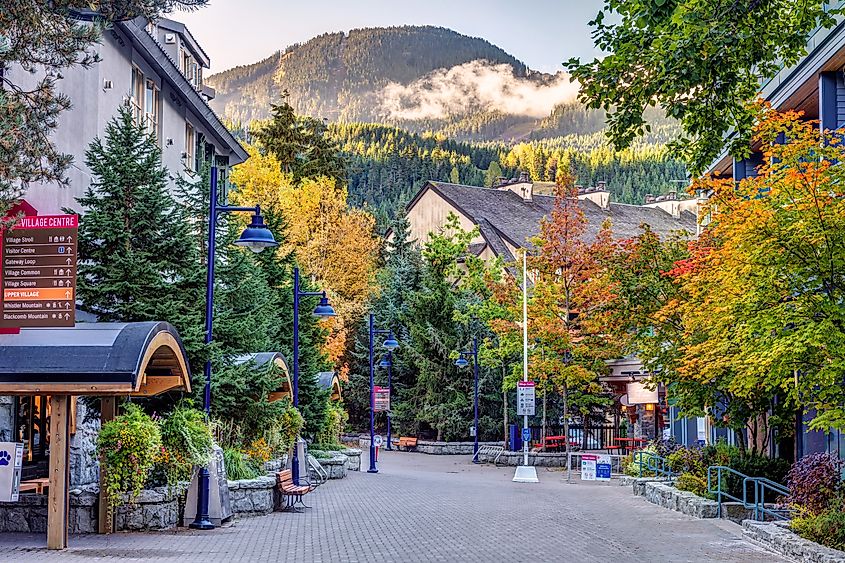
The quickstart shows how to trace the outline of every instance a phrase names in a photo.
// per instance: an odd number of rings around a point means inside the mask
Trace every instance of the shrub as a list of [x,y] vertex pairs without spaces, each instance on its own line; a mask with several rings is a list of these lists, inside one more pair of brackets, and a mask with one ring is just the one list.
[[801,537],[834,549],[845,550],[845,495],[840,494],[829,501],[829,507],[816,514],[802,510],[791,522],[791,529]]
[[[729,463],[730,467],[739,472],[752,477],[763,477],[781,484],[785,484],[790,465],[786,460],[778,458],[771,458],[762,455],[746,453],[735,456]],[[732,494],[742,499],[743,480],[733,475],[729,480],[729,488]],[[777,496],[766,497],[765,502],[775,502],[779,500]],[[753,495],[753,487],[748,485],[748,495]],[[773,491],[768,493],[774,495]]]
[[324,421],[316,436],[316,442],[326,444],[339,444],[344,427],[349,418],[347,413],[338,403],[331,402],[326,409]]
[[788,502],[792,505],[799,507],[809,515],[816,515],[825,511],[833,499],[843,488],[841,477],[842,462],[829,453],[818,453],[805,456],[795,463],[788,473],[787,482],[790,492]]
[[211,458],[213,445],[213,438],[211,429],[205,418],[204,413],[191,407],[189,402],[177,404],[167,417],[160,421],[160,429],[162,444],[161,452],[156,463],[161,466],[165,475],[168,486],[174,486],[178,481],[189,479],[194,466],[204,466],[208,464]]
[[270,447],[264,438],[260,438],[253,441],[244,449],[243,453],[249,458],[257,462],[263,463],[270,460],[272,456],[272,452]]
[[309,449],[308,453],[312,455],[315,459],[319,460],[323,460],[332,458],[332,454],[326,451],[319,449]]
[[140,493],[154,464],[157,457],[161,452],[161,433],[158,424],[135,404],[128,403],[123,406],[124,414],[118,416],[103,425],[97,439],[97,452],[105,468],[104,485],[111,506],[116,506],[120,503],[122,494],[127,493],[131,500]]
[[678,490],[687,491],[699,496],[707,498],[711,498],[712,495],[709,494],[708,490],[706,477],[702,477],[701,475],[692,473],[683,473],[675,480],[675,486]]
[[253,479],[259,476],[263,473],[260,461],[249,458],[245,453],[235,448],[224,448],[224,464],[228,480],[238,480]]
[[706,466],[704,465],[701,447],[697,448],[681,447],[668,455],[669,464],[673,472],[684,474],[691,474],[703,478],[706,482]]

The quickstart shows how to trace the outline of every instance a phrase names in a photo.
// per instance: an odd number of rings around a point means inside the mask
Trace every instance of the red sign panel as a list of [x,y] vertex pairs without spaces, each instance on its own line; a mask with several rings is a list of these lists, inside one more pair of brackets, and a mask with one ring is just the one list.
[[74,327],[78,224],[78,215],[59,215],[54,216],[28,216],[21,218],[13,228],[2,231],[0,238],[0,257],[2,264],[0,279],[2,290],[0,297],[0,327]]
[[374,386],[374,412],[384,412],[390,410],[390,391],[389,387]]

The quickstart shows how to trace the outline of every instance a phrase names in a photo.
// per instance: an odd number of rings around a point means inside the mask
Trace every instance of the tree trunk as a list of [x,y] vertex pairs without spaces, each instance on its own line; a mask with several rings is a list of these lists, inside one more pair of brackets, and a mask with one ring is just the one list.
[[565,451],[567,455],[567,463],[569,463],[570,446],[569,431],[568,395],[568,386],[564,383],[562,388],[563,392],[562,394],[563,404],[564,431],[565,441]]
[[544,388],[543,393],[542,413],[541,436],[541,442],[543,446],[540,451],[545,451],[546,447],[547,425],[547,410],[546,391]]
[[508,416],[508,395],[507,391],[503,391],[503,421],[504,443],[504,447],[506,451],[509,447]]

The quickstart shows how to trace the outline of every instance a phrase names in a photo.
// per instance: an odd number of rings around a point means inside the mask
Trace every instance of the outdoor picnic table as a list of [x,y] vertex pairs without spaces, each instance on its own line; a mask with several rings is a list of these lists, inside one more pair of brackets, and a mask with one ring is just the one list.
[[622,450],[623,454],[626,454],[642,447],[648,440],[641,438],[616,438],[615,440],[620,443]]
[[[561,447],[565,446],[566,440],[565,436],[559,435],[561,436],[546,436],[545,441],[541,440],[538,444],[538,448],[554,449],[559,451]],[[570,441],[570,446],[576,446],[579,444],[576,442]]]

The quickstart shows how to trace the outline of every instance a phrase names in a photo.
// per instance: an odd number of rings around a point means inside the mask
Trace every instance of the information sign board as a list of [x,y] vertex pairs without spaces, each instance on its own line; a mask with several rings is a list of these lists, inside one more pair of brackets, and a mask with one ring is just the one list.
[[594,481],[596,480],[596,468],[597,456],[590,454],[581,455],[581,480]]
[[374,386],[374,412],[384,412],[390,410],[390,391],[389,387]]
[[0,254],[2,261],[0,280],[2,287],[0,327],[73,327],[75,320],[75,300],[78,224],[78,215],[58,215],[54,216],[23,216],[13,228],[3,231],[0,237]]
[[6,442],[0,442],[0,501],[5,502],[17,502],[19,499],[23,452],[24,443]]
[[611,459],[609,455],[597,455],[595,470],[595,479],[598,481],[610,481],[611,477]]
[[517,381],[517,416],[533,416],[535,413],[535,381]]

